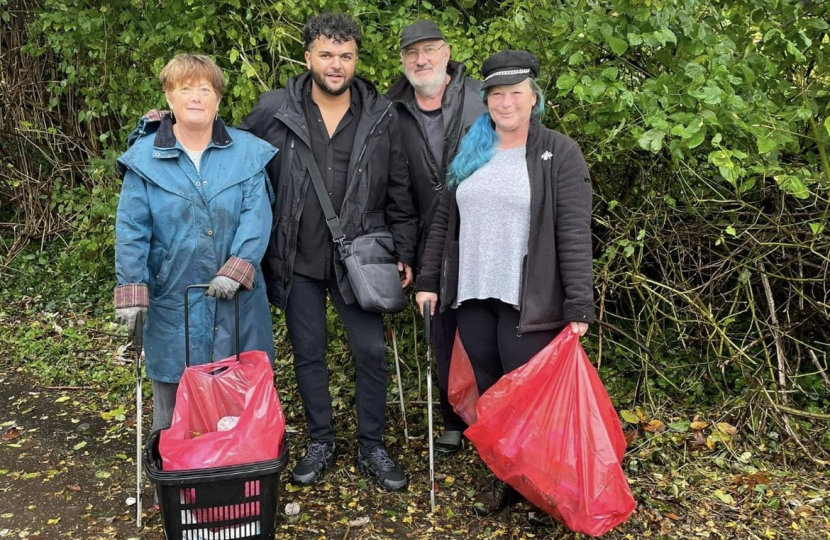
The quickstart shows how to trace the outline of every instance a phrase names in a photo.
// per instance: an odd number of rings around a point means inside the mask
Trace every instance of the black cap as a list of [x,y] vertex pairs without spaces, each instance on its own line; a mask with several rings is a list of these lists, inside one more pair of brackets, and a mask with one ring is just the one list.
[[404,28],[401,36],[400,47],[402,49],[416,42],[424,40],[445,40],[445,36],[434,22],[430,20],[419,20]]
[[499,85],[510,85],[518,83],[529,77],[536,79],[539,69],[539,61],[533,54],[522,50],[507,50],[496,53],[482,63],[483,89]]

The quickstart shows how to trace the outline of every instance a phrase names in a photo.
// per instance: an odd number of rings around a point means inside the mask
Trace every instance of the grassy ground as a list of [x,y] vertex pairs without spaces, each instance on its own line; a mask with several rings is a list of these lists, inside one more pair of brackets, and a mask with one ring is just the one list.
[[[37,298],[20,298],[0,304],[0,421],[0,538],[163,538],[160,515],[146,508],[144,529],[137,531],[127,499],[134,491],[133,371],[124,339],[90,306],[49,303]],[[635,409],[625,412],[629,448],[623,465],[638,505],[630,520],[605,536],[611,539],[734,539],[830,539],[830,473],[770,428],[759,434],[721,422],[723,411],[713,406],[694,415],[674,413],[668,403],[656,411]],[[347,352],[336,344],[330,351],[339,459],[322,483],[307,488],[286,483],[289,474],[283,473],[277,539],[432,538],[581,538],[560,526],[544,528],[528,524],[529,505],[523,502],[492,518],[477,518],[470,510],[471,497],[487,479],[486,469],[470,446],[454,457],[436,460],[438,485],[436,513],[429,512],[425,405],[417,400],[417,391],[410,392],[406,415],[410,438],[405,440],[401,412],[393,402],[388,406],[387,447],[411,477],[409,489],[403,493],[385,494],[361,477],[355,468],[354,399]],[[278,385],[291,432],[291,467],[307,442],[289,358],[283,354],[277,365]],[[294,502],[301,508],[296,516],[284,516],[285,504]],[[145,480],[145,506],[150,506],[150,489]],[[405,373],[418,371],[410,359]],[[390,380],[390,400],[395,397]]]

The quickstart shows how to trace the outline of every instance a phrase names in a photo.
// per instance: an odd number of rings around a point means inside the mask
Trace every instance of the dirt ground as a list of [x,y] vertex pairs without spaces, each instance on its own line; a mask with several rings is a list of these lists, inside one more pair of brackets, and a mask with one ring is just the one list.
[[[135,438],[131,404],[124,404],[124,411],[96,411],[94,395],[102,389],[39,386],[0,361],[0,538],[163,540],[160,514],[152,508],[150,481],[144,478],[144,529],[136,529],[133,506],[126,504],[135,491]],[[665,438],[638,439],[630,446],[625,465],[638,506],[628,522],[603,537],[614,540],[655,539],[830,539],[830,473],[808,460],[781,462],[779,454],[769,455],[761,448],[715,454],[679,433]],[[447,538],[572,539],[585,538],[558,527],[535,527],[527,521],[531,507],[524,502],[492,518],[478,518],[469,510],[471,498],[487,476],[475,452],[469,447],[454,457],[435,462],[439,487],[436,514],[430,514],[426,487],[428,471],[420,408],[408,414],[411,439],[408,445],[391,437],[386,444],[410,475],[410,488],[403,493],[385,494],[361,478],[354,465],[356,447],[349,418],[338,418],[339,460],[321,483],[308,487],[283,483],[278,509],[280,517],[276,540],[300,538],[335,540],[395,538],[408,539]],[[293,434],[291,468],[306,439],[302,432]],[[390,410],[390,433],[402,432],[396,412]],[[285,503],[298,503],[299,514],[286,517]],[[294,404],[287,412],[290,419],[300,413]],[[149,421],[149,405],[144,416]]]

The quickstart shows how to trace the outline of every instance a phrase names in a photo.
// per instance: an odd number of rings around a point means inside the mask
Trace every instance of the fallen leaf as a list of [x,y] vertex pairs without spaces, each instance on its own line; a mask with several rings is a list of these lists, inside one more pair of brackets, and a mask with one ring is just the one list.
[[640,408],[638,408],[634,410],[635,414],[642,423],[647,423],[648,419],[645,414],[644,414]]
[[722,433],[731,436],[735,435],[737,432],[737,428],[725,422],[720,422],[716,424],[716,429]]
[[56,400],[55,399],[55,403],[63,403],[71,399],[70,396],[63,395]]
[[364,516],[357,518],[348,522],[349,527],[361,527],[369,523],[370,519],[368,516]]
[[669,428],[675,431],[682,432],[687,432],[690,428],[690,422],[686,421],[682,421],[678,422],[673,422],[668,424]]
[[620,413],[621,418],[626,422],[630,424],[639,424],[639,419],[636,414],[632,411],[628,410],[621,410]]
[[21,434],[20,430],[16,427],[12,426],[7,429],[4,433],[3,438],[4,440],[9,441],[17,439]]
[[81,491],[81,490],[80,486],[76,485],[69,485],[68,487],[67,485],[67,490],[71,492],[77,492]]
[[696,421],[698,420],[691,422],[689,426],[691,429],[696,431],[704,429],[708,426],[708,423],[703,421]]
[[726,504],[732,505],[735,503],[734,499],[731,494],[727,493],[722,490],[718,489],[713,494],[722,502]]
[[624,431],[624,435],[626,442],[627,445],[631,445],[637,438],[638,431],[635,429],[631,430]]
[[85,441],[81,441],[72,448],[76,451],[83,449],[87,444],[87,442]]
[[285,514],[288,516],[294,516],[299,514],[300,510],[300,506],[297,502],[293,502],[285,505]]
[[61,518],[59,517],[57,518],[51,518],[47,520],[47,525],[55,525],[60,522]]
[[644,431],[645,430],[652,433],[659,433],[664,432],[666,428],[663,422],[657,419],[653,419],[644,427]]

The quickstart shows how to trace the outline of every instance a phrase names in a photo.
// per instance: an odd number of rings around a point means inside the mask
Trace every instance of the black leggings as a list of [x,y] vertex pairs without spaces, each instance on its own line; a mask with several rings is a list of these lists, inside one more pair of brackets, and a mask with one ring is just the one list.
[[461,339],[475,373],[479,393],[482,394],[500,379],[504,375],[525,364],[551,341],[562,329],[558,329],[523,333],[518,337],[519,311],[512,306],[495,299],[485,300],[466,300],[457,309],[457,323]]

